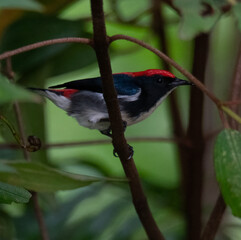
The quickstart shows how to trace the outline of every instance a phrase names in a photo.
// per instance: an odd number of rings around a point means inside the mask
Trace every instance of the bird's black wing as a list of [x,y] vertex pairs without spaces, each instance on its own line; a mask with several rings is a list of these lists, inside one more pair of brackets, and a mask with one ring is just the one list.
[[92,78],[81,80],[77,80],[53,86],[48,87],[51,88],[63,88],[70,89],[85,90],[95,92],[103,93],[102,88],[101,81],[100,77],[96,77],[98,78]]
[[[70,89],[85,90],[94,92],[103,93],[101,80],[100,76],[95,78],[91,78],[82,80],[77,80],[49,87],[50,88],[63,88]],[[140,90],[138,86],[134,82],[132,77],[126,74],[114,74],[113,76],[115,88],[119,96],[120,95],[131,95],[136,94]]]

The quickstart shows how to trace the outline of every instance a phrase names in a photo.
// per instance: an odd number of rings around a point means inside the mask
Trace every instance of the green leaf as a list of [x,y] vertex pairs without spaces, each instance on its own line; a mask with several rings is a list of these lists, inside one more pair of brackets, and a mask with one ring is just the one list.
[[2,203],[9,204],[13,202],[18,203],[27,203],[29,200],[31,196],[31,195],[28,191],[23,188],[18,187],[10,185],[9,184],[0,182],[0,203]]
[[204,9],[205,4],[204,6],[199,0],[175,0],[174,2],[175,6],[179,8],[182,14],[181,15],[181,20],[179,30],[179,35],[181,39],[183,39],[188,40],[193,38],[199,34],[204,32],[208,32],[214,25],[218,19],[220,15],[220,12],[216,6],[215,2],[210,2],[210,5],[212,5],[214,12],[211,14],[207,16],[202,16],[202,12]]
[[3,172],[16,172],[16,171],[13,167],[9,166],[6,165],[0,162],[0,175],[2,171]]
[[6,162],[4,163],[16,169],[17,173],[9,173],[5,172],[0,174],[0,180],[4,182],[38,192],[51,192],[59,190],[64,190],[73,189],[86,186],[94,182],[100,181],[104,181],[109,180],[116,181],[118,180],[108,178],[92,177],[83,175],[73,174],[51,168],[45,165],[35,162],[16,161],[14,162]]
[[238,131],[225,129],[218,136],[215,145],[214,152],[214,156],[216,175],[223,196],[226,203],[231,207],[233,215],[241,217],[241,204],[240,206],[241,198],[241,139],[241,135]]
[[4,77],[0,74],[0,104],[6,103],[6,102],[19,100],[23,101],[33,101],[37,102],[40,101],[40,98],[36,95],[18,86],[11,83]]
[[32,10],[39,11],[43,10],[42,5],[37,2],[33,0],[0,0],[0,8],[4,8],[11,9],[11,8],[18,9]]

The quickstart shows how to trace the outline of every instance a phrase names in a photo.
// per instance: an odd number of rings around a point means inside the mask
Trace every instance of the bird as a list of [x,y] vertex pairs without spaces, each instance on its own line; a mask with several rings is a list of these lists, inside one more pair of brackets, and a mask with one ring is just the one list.
[[[157,69],[148,69],[148,70],[136,72],[125,72],[113,74],[114,85],[116,90],[124,129],[128,126],[135,124],[145,119],[153,113],[154,111],[171,92],[179,86],[186,85],[194,85],[188,81],[177,78],[169,71]],[[75,118],[81,126],[91,129],[97,129],[103,134],[109,137],[112,137],[111,128],[108,112],[103,94],[101,77],[95,77],[81,80],[76,80],[53,86],[51,86],[47,89],[33,88],[29,88],[33,91],[47,98],[60,108],[67,112],[68,115]]]

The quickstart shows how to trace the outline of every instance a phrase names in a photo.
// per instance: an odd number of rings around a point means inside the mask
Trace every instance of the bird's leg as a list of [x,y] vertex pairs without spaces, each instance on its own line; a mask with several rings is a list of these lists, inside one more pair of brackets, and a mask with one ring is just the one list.
[[108,129],[100,131],[100,133],[109,137],[112,138],[111,128],[109,127]]
[[[133,157],[134,153],[133,147],[131,145],[127,144],[129,149],[129,153],[128,160],[129,160]],[[113,155],[116,157],[118,157],[118,155],[115,149],[113,151]]]
[[[130,155],[129,154],[128,160],[129,160],[133,157],[134,153],[133,147],[128,144],[129,151]],[[124,130],[124,133],[127,127],[127,122],[126,121],[122,121]],[[116,157],[118,157],[118,155],[115,149],[113,151],[113,155]]]
[[[102,133],[100,134],[102,134],[112,138],[111,128],[109,127],[108,129],[99,131]],[[130,154],[128,158],[128,160],[132,158],[134,153],[133,147],[128,144],[128,146]],[[125,132],[127,126],[127,122],[125,121],[123,121],[123,126]],[[116,157],[118,157],[118,155],[115,149],[113,151],[113,155]]]
[[124,133],[127,127],[127,122],[126,121],[122,121],[123,126],[124,130]]

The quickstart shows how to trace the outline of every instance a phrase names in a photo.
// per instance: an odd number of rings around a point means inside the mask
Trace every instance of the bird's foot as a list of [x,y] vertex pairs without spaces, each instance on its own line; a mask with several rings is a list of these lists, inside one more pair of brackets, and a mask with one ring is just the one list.
[[111,130],[109,127],[108,129],[100,131],[101,133],[102,134],[112,138],[112,135]]
[[[134,153],[133,147],[128,144],[129,152],[128,160],[129,160],[133,157]],[[118,155],[115,149],[113,151],[113,155],[116,157],[118,157]]]
[[[111,134],[112,131],[110,127],[108,129],[99,131],[102,133],[100,134],[102,134],[112,138],[112,132]],[[124,133],[127,127],[127,122],[126,121],[122,121],[124,130]]]
[[122,121],[124,130],[124,133],[127,127],[127,122],[126,121]]

